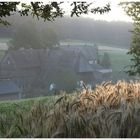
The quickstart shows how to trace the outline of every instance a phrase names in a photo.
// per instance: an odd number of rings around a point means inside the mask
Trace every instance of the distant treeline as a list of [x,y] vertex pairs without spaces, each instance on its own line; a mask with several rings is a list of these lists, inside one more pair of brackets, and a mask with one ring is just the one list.
[[36,18],[26,17],[22,17],[22,18],[16,15],[9,18],[9,19],[12,25],[10,25],[12,26],[7,28],[3,26],[0,27],[0,37],[11,37],[17,25],[28,21],[31,20],[35,22],[37,27],[40,28],[50,28],[54,30],[61,40],[66,39],[73,39],[87,41],[98,43],[108,44],[117,45],[121,47],[128,48],[130,47],[131,43],[131,32],[129,32],[133,30],[133,25],[132,23],[122,22],[116,22],[98,21],[92,19],[86,18],[70,18],[66,17],[64,18],[60,18],[52,22],[47,21],[45,22],[42,20],[37,20]]

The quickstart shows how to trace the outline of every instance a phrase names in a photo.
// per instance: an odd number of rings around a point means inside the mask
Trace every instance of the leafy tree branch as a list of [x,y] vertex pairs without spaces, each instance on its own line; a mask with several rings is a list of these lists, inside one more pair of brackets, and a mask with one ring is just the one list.
[[134,22],[134,30],[132,32],[133,36],[131,44],[131,47],[128,53],[129,54],[132,56],[131,61],[131,65],[129,67],[131,68],[126,72],[130,75],[136,75],[140,76],[140,2],[123,2],[119,4],[124,8],[124,10],[128,16],[132,17],[132,18]]
[[[33,16],[34,17],[40,18],[44,19],[44,21],[48,20],[49,21],[53,21],[57,18],[59,17],[63,17],[65,13],[64,9],[60,7],[65,2],[50,2],[46,3],[40,2],[30,2],[30,4],[18,2],[0,2],[0,23],[5,25],[9,25],[10,23],[2,18],[10,16],[16,13],[18,13],[22,16],[28,16],[29,14]],[[110,4],[107,4],[103,7],[92,7],[93,3],[81,2],[72,2],[71,4],[70,2],[70,7],[72,7],[72,9],[70,12],[72,18],[75,14],[78,17],[83,14],[86,14],[91,13],[95,14],[97,13],[102,14],[111,10],[110,8]],[[20,6],[21,6],[21,8],[17,8]]]

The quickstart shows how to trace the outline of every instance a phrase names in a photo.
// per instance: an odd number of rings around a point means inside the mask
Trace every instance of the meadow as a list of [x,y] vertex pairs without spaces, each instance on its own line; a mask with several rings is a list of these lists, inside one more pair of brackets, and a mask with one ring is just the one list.
[[32,98],[19,100],[7,101],[1,101],[0,104],[0,113],[7,115],[12,115],[13,112],[20,108],[20,109],[24,108],[22,109],[30,110],[31,107],[38,102],[39,102],[43,103],[49,101],[47,100],[51,100],[51,97],[47,96],[49,97],[44,97]]

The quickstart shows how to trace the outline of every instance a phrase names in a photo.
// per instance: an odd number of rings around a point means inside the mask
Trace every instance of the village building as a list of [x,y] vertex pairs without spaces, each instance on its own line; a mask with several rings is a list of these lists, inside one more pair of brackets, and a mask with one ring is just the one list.
[[[9,51],[7,53],[1,61],[0,68],[0,79],[12,79],[19,87],[25,89],[23,88],[28,88],[34,84],[38,81],[38,76],[41,72],[41,60],[42,53],[44,50],[23,49],[24,50],[20,50],[14,51],[15,50]],[[36,85],[37,87],[37,84]]]
[[112,71],[112,69],[107,69],[103,68],[100,64],[98,64],[98,49],[90,46],[83,47],[85,46],[61,46],[56,48],[48,49],[27,49],[11,50],[7,51],[7,52],[1,61],[0,66],[0,79],[8,79],[12,81],[21,89],[22,89],[22,93],[23,93],[29,90],[34,89],[34,90],[38,88],[44,89],[47,93],[51,92],[50,88],[52,83],[55,84],[55,90],[57,91],[64,90],[68,91],[75,90],[77,87],[77,82],[82,80],[85,84],[90,84],[92,88],[93,87],[98,83],[108,80],[110,78]]

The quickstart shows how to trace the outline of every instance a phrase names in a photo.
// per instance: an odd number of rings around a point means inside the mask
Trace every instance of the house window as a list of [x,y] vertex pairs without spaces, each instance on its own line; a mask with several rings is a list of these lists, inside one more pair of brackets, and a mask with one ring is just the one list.
[[97,64],[97,60],[95,58],[95,64]]
[[10,64],[10,60],[8,58],[7,63],[8,64]]
[[89,60],[89,64],[93,64],[93,60]]

